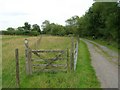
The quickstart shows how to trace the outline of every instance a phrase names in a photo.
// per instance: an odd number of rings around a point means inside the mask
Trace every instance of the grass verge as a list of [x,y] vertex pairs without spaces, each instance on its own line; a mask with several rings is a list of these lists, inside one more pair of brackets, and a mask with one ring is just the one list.
[[80,79],[80,85],[79,83],[80,86],[78,87],[87,88],[100,88],[100,84],[97,78],[94,70],[92,66],[91,65],[91,61],[89,52],[86,44],[82,41],[80,41],[79,50],[78,60],[77,65],[77,70],[75,71],[79,72],[80,76],[82,76]]

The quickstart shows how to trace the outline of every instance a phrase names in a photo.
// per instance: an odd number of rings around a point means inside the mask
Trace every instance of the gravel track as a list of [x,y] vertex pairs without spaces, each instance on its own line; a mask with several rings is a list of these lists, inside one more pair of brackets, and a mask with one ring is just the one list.
[[85,39],[80,39],[83,41],[87,44],[91,57],[91,61],[92,65],[93,66],[96,73],[96,75],[101,84],[101,88],[118,88],[118,55],[117,53],[112,51],[106,47],[92,41]]

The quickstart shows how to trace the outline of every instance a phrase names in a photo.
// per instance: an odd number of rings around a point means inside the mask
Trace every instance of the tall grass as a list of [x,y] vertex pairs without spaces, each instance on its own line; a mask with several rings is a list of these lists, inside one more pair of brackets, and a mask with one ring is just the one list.
[[15,49],[18,48],[19,50],[20,67],[20,68],[24,69],[23,68],[25,64],[24,65],[25,60],[24,55],[25,57],[24,52],[24,48],[25,50],[24,45],[24,40],[25,38],[29,38],[30,42],[31,40],[30,46],[34,44],[36,40],[36,37],[32,37],[20,36],[3,36],[2,41],[2,87],[7,87],[5,88],[9,87],[13,87],[12,88],[16,86],[15,83]]
[[[3,65],[2,72],[2,76],[3,74],[2,80],[3,78],[2,86],[5,88],[14,88],[16,87],[15,80],[15,65],[14,52],[15,48],[19,48],[19,52],[20,68],[20,87],[23,88],[99,88],[100,86],[92,66],[91,65],[90,56],[86,44],[81,41],[80,40],[79,49],[78,60],[77,64],[77,68],[75,72],[69,73],[71,72],[65,73],[66,72],[48,73],[33,73],[33,75],[29,76],[26,75],[25,71],[25,67],[24,44],[24,39],[27,38],[29,39],[29,44],[31,48],[35,49],[36,47],[34,44],[36,41],[38,37],[33,37],[17,36],[16,35],[14,39],[14,36],[3,36],[2,51],[3,56],[2,61],[3,59],[2,67]],[[39,47],[37,47],[37,49],[63,49],[70,48],[71,45],[70,38],[66,37],[60,37],[54,36],[56,37],[50,36],[43,36],[41,41],[39,45]]]
[[27,87],[32,88],[100,88],[100,84],[99,81],[98,81],[93,68],[91,65],[90,55],[88,51],[87,47],[85,43],[81,41],[79,45],[79,54],[78,58],[77,67],[76,71],[71,73],[64,73],[60,72],[56,73],[43,73],[35,74],[29,77],[26,77],[24,81],[21,83],[21,87],[24,88],[29,88]]
[[[22,83],[22,79],[23,81],[26,75],[25,72],[25,57],[24,52],[25,54],[24,40],[26,37],[29,41],[29,46],[32,48],[36,47],[34,45],[39,37],[35,37],[21,36],[3,36],[2,41],[2,62],[3,60],[2,65],[2,72],[3,78],[2,76],[3,83],[2,81],[2,86],[8,88],[6,87],[14,88],[16,87],[15,82],[15,56],[13,55],[15,55],[14,51],[15,53],[15,48],[18,48],[19,49],[19,53],[20,67],[20,78]],[[68,45],[69,40],[68,38],[56,37],[46,36],[44,37],[43,38],[40,44],[41,47],[40,48],[46,49],[50,48],[48,49],[54,49],[52,48],[57,47],[57,45],[60,50],[63,47],[59,47],[61,45],[58,45],[62,43],[64,47],[63,48],[69,47],[69,43]],[[56,46],[55,45],[56,42]],[[37,49],[39,49],[38,47]],[[68,42],[65,42],[66,41]]]

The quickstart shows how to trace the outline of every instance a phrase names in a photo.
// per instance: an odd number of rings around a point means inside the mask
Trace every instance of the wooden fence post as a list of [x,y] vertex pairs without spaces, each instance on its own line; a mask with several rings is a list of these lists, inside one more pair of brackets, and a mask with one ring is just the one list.
[[[41,39],[42,41],[42,35],[40,35],[40,36],[34,45],[34,46],[37,51],[38,45],[39,44],[40,44]],[[40,48],[40,45],[39,46]]]
[[29,75],[32,75],[32,61],[31,63],[32,52],[30,48],[28,50],[28,61],[29,71]]
[[71,37],[71,56],[70,67],[72,71],[74,67],[74,39],[75,38]]
[[69,57],[69,49],[67,47],[67,72],[71,71],[70,70],[70,66]]
[[19,71],[19,56],[18,49],[15,49],[15,53],[16,65],[16,85],[18,89],[20,86]]
[[29,40],[25,39],[25,51],[26,63],[26,74],[29,75],[29,52],[28,41]]
[[74,72],[76,69],[77,60],[78,54],[78,42],[77,40],[76,44],[74,56]]

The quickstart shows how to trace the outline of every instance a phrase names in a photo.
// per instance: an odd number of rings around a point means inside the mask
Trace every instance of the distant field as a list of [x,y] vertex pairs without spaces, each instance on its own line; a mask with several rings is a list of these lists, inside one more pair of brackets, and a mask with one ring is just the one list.
[[24,40],[26,37],[29,41],[29,44],[31,48],[36,49],[64,49],[69,48],[70,50],[71,42],[69,37],[47,36],[43,36],[41,41],[39,45],[36,47],[35,43],[39,37],[18,36],[3,36],[2,43],[2,87],[5,88],[15,88],[16,86],[15,81],[15,58],[14,54],[15,48],[18,48],[19,50],[20,68],[20,87],[23,88],[99,88],[100,86],[100,85],[95,75],[95,73],[91,65],[89,53],[85,44],[82,41],[79,45],[79,51],[77,67],[76,71],[72,73],[65,73],[61,72],[57,73],[44,73],[34,74],[31,76],[27,76],[25,70],[25,58],[24,51],[25,49],[24,44]]

